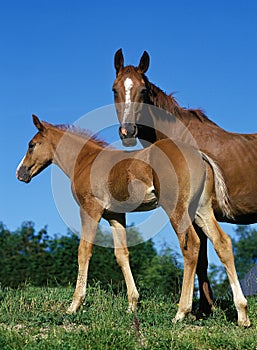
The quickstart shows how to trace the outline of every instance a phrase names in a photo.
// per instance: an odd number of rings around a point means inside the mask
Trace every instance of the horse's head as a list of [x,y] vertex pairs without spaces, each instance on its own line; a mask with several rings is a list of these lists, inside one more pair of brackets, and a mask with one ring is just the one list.
[[29,143],[27,152],[18,167],[16,173],[18,180],[23,181],[27,183],[30,182],[31,178],[35,176],[52,163],[53,155],[54,155],[52,147],[47,137],[47,125],[39,120],[35,115],[32,116],[34,124],[38,130],[38,132],[32,139]]
[[132,146],[136,144],[136,137],[138,133],[137,124],[140,124],[140,117],[144,103],[149,103],[149,94],[148,81],[144,73],[148,70],[150,59],[148,54],[145,50],[137,67],[131,66],[131,65],[124,67],[124,59],[122,49],[120,49],[115,53],[114,64],[116,71],[116,78],[113,85],[113,89],[115,105],[118,117],[120,123],[119,134],[122,141],[125,146]]

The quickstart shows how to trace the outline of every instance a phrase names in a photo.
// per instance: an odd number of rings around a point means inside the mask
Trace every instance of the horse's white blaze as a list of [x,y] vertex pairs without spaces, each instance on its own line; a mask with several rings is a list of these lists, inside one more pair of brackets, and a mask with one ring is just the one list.
[[125,92],[125,106],[123,119],[123,123],[127,122],[126,121],[127,116],[129,115],[131,104],[131,98],[130,94],[132,86],[133,88],[133,83],[132,79],[128,78],[126,78],[124,82]]
[[25,158],[25,156],[24,156],[18,166],[16,170],[16,177],[17,175],[19,170],[22,165]]

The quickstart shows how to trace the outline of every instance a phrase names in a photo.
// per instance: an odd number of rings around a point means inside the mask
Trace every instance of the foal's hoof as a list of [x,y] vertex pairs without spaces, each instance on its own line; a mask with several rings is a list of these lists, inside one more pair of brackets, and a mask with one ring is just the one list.
[[71,309],[70,307],[66,310],[66,314],[72,314],[76,313],[76,311]]
[[196,321],[196,316],[194,315],[190,312],[186,313],[178,312],[174,318],[173,317],[172,323],[175,323],[183,321],[186,317],[190,322],[192,322]]
[[176,316],[172,319],[172,323],[174,323],[174,324],[183,320],[185,317],[186,316],[185,313],[179,312],[177,312]]
[[136,312],[137,306],[132,303],[129,303],[128,310],[127,308],[128,313],[132,313]]
[[78,308],[75,307],[71,304],[66,311],[66,314],[75,314]]
[[242,327],[246,327],[247,328],[251,326],[251,323],[248,317],[246,318],[248,319],[238,321],[238,326]]

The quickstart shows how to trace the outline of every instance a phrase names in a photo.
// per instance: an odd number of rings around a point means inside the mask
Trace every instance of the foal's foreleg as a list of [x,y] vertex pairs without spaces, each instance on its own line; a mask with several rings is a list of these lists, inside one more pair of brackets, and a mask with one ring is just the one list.
[[113,235],[114,245],[114,250],[117,262],[121,268],[126,284],[127,289],[128,301],[129,305],[127,310],[135,312],[139,296],[134,280],[131,270],[129,260],[129,252],[127,246],[127,242],[125,224],[125,215],[121,215],[108,220],[111,226]]
[[67,311],[67,313],[72,313],[76,312],[82,303],[85,297],[86,293],[86,289],[88,273],[89,262],[92,255],[93,244],[95,237],[97,229],[98,221],[93,219],[89,215],[83,214],[82,219],[82,229],[80,242],[78,250],[78,266],[79,264],[76,286],[72,302]]
[[194,282],[197,263],[200,245],[200,241],[192,225],[190,225],[186,232],[180,233],[177,232],[181,250],[184,258],[184,271],[182,287],[181,295],[179,303],[179,307],[173,322],[181,320],[192,310],[192,303],[194,286]]
[[67,311],[67,313],[72,313],[76,312],[82,303],[84,299],[86,294],[86,290],[88,271],[89,263],[92,253],[93,244],[90,242],[88,242],[81,238],[78,251],[78,262],[79,266],[77,279],[75,291],[74,293],[72,302]]

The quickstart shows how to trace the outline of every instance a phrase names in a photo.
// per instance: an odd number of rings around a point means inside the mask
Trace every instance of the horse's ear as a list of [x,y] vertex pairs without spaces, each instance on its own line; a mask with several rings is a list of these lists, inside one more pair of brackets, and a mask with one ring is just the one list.
[[150,62],[150,57],[149,55],[145,50],[140,60],[140,62],[138,66],[138,70],[142,73],[144,73],[148,70]]
[[46,129],[42,122],[39,119],[36,115],[32,114],[32,116],[33,122],[36,127],[39,131],[39,132],[44,133]]
[[123,67],[124,69],[124,59],[121,47],[115,54],[114,59],[114,64],[116,71],[116,76]]

